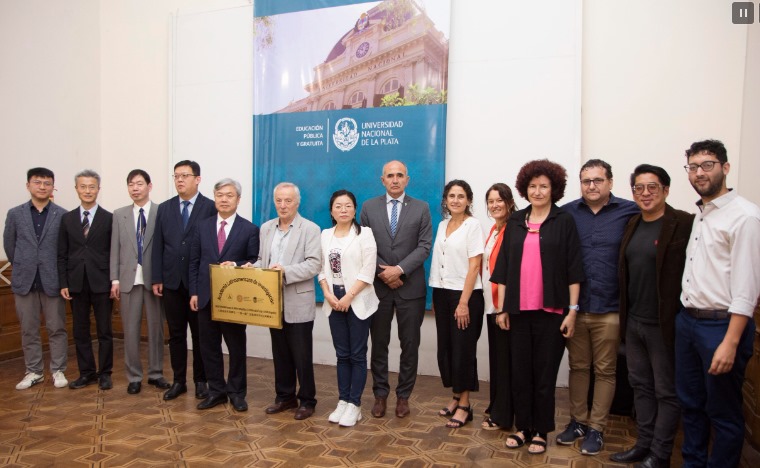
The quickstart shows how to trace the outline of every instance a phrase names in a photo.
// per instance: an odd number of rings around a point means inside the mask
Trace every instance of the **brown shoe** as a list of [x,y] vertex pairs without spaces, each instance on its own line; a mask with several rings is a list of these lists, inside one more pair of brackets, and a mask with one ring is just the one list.
[[374,405],[371,412],[372,416],[376,418],[380,418],[384,417],[386,411],[387,403],[387,397],[376,397]]
[[397,403],[395,413],[398,418],[403,418],[410,414],[410,410],[407,398],[397,397]]
[[265,409],[266,414],[276,414],[297,407],[298,403],[296,399],[291,400],[276,402]]
[[312,407],[300,406],[296,411],[294,417],[295,420],[304,420],[312,416],[314,412],[314,408]]

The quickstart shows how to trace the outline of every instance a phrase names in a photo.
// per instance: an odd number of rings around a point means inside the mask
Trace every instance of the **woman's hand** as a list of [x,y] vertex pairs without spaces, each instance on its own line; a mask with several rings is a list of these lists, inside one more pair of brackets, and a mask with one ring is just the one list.
[[510,325],[509,314],[507,313],[500,313],[496,316],[495,320],[500,329],[504,330],[508,330],[510,329]]
[[338,310],[338,302],[339,302],[337,298],[334,294],[330,293],[325,293],[324,295],[325,299],[333,310]]
[[457,327],[462,330],[466,329],[469,326],[470,320],[469,308],[467,304],[463,304],[459,303],[455,311],[454,317],[457,322]]
[[337,308],[334,309],[341,312],[347,312],[351,305],[352,296],[348,293],[345,294],[337,303]]
[[574,332],[576,315],[576,311],[571,311],[564,319],[560,327],[560,331],[564,337],[568,339],[573,337]]

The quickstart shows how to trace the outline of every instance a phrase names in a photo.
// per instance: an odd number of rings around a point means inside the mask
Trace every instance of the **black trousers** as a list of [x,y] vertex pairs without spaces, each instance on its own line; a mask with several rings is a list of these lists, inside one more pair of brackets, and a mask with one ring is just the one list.
[[375,397],[386,398],[390,392],[390,386],[388,378],[388,348],[390,340],[393,317],[395,313],[401,350],[399,368],[398,383],[396,389],[396,396],[402,398],[409,398],[415,386],[418,366],[418,350],[420,343],[420,329],[424,318],[425,308],[425,297],[409,300],[400,299],[394,291],[380,299],[377,311],[371,316],[370,334],[372,342],[370,364],[373,380],[373,393]]
[[[112,305],[112,301],[109,297],[110,292],[96,293],[91,291],[89,283],[85,274],[82,291],[72,294],[72,305],[73,333],[80,376],[88,377],[100,374],[111,374],[113,365]],[[91,325],[90,314],[91,309],[95,319],[98,342],[98,366],[96,367],[90,332]]]
[[198,319],[197,312],[192,311],[189,306],[190,299],[188,290],[181,285],[177,290],[164,288],[163,295],[165,312],[169,333],[169,347],[171,364],[174,376],[173,381],[177,383],[185,384],[187,379],[187,359],[188,355],[187,344],[187,329],[189,324],[192,338],[193,350],[193,381],[198,382],[206,382],[206,375],[202,357],[199,338]]
[[444,388],[451,387],[454,393],[459,393],[465,391],[478,391],[479,387],[476,352],[478,340],[482,330],[484,311],[484,297],[481,289],[474,289],[468,302],[470,317],[470,325],[463,330],[459,329],[454,314],[460,298],[463,291],[433,288],[433,303],[435,310],[437,337],[437,353],[439,369]]
[[511,428],[514,421],[514,411],[512,399],[511,360],[511,331],[501,329],[496,323],[496,314],[487,314],[487,327],[489,346],[490,397],[489,409],[491,419],[502,428]]
[[[246,346],[246,325],[211,320],[210,304],[198,311],[198,322],[200,329],[200,346],[202,358],[204,363],[209,390],[209,397],[224,394],[230,397],[245,397],[247,393]],[[227,379],[224,378],[224,363],[222,347],[222,338],[226,344],[229,354],[229,362]]]
[[[276,402],[288,401],[297,397],[301,406],[314,408],[317,402],[313,363],[313,343],[312,334],[314,321],[299,323],[290,323],[284,322],[282,329],[270,328],[275,376]],[[300,382],[300,387],[296,395],[296,384]]]

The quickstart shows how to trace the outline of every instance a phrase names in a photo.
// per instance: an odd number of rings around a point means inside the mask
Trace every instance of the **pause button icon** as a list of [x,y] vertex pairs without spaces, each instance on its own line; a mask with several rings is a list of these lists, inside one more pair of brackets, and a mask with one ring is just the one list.
[[754,2],[732,2],[732,22],[735,24],[753,24],[754,20]]

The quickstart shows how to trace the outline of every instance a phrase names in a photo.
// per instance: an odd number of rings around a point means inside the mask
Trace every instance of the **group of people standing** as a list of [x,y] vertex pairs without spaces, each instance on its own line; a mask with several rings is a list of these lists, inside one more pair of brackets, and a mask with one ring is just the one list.
[[[334,191],[328,203],[333,227],[323,230],[299,214],[300,189],[292,183],[279,183],[272,194],[277,216],[259,228],[236,213],[242,190],[238,182],[226,178],[215,184],[213,202],[199,193],[200,167],[192,160],[176,163],[174,177],[178,195],[157,206],[150,201],[150,176],[138,168],[126,178],[133,203],[111,214],[96,203],[100,180],[93,171],[83,171],[74,178],[82,206],[67,213],[51,201],[54,173],[41,167],[29,171],[27,184],[32,200],[9,211],[4,236],[6,253],[13,266],[13,288],[22,333],[27,374],[16,387],[23,390],[43,380],[39,320],[44,313],[51,346],[51,369],[56,387],[66,386],[66,337],[63,299],[71,300],[80,377],[68,386],[76,389],[97,382],[104,390],[112,387],[111,299],[120,300],[125,338],[125,363],[129,393],[138,393],[143,375],[139,357],[141,312],[145,306],[149,329],[149,384],[166,389],[164,399],[171,400],[186,392],[187,326],[193,335],[193,377],[200,410],[230,401],[236,411],[246,411],[245,326],[211,319],[208,264],[279,269],[283,273],[284,328],[271,330],[276,395],[267,415],[295,409],[294,419],[312,417],[317,402],[312,359],[316,294],[314,278],[318,279],[336,353],[339,400],[328,421],[349,427],[362,420],[361,399],[367,378],[368,341],[371,335],[372,417],[384,418],[391,389],[388,377],[388,347],[394,315],[401,347],[395,413],[400,419],[410,414],[409,400],[415,384],[426,297],[425,260],[433,253],[427,284],[433,289],[438,364],[443,386],[452,390],[452,400],[438,412],[454,430],[474,420],[471,393],[479,390],[476,350],[484,319],[487,324],[491,389],[483,430],[512,430],[505,447],[542,455],[547,449],[548,433],[555,430],[555,380],[566,347],[569,355],[571,422],[556,437],[557,444],[572,445],[579,438],[582,454],[594,455],[602,451],[606,424],[614,392],[620,341],[624,342],[639,434],[634,448],[611,455],[613,461],[647,467],[668,466],[679,421],[683,417],[683,459],[686,466],[737,466],[743,440],[742,383],[755,329],[752,314],[760,292],[760,208],[726,187],[730,167],[723,143],[708,140],[694,143],[686,152],[686,172],[699,197],[697,217],[667,205],[671,177],[659,166],[640,164],[629,177],[634,202],[613,196],[612,167],[601,159],[588,160],[580,170],[581,197],[559,208],[557,204],[564,196],[568,175],[562,166],[548,160],[530,161],[520,169],[514,187],[529,205],[518,211],[510,186],[498,182],[485,191],[486,208],[494,223],[486,236],[473,213],[473,190],[465,180],[447,182],[441,200],[442,219],[433,243],[430,206],[406,194],[409,172],[400,160],[384,164],[381,179],[386,193],[363,203],[357,221],[357,199],[349,190]],[[164,313],[169,326],[173,384],[162,374]],[[99,360],[96,366],[89,335],[91,306],[97,322]],[[221,344],[223,338],[229,350],[229,373],[225,380]],[[708,455],[710,427],[715,427],[712,454]]]

